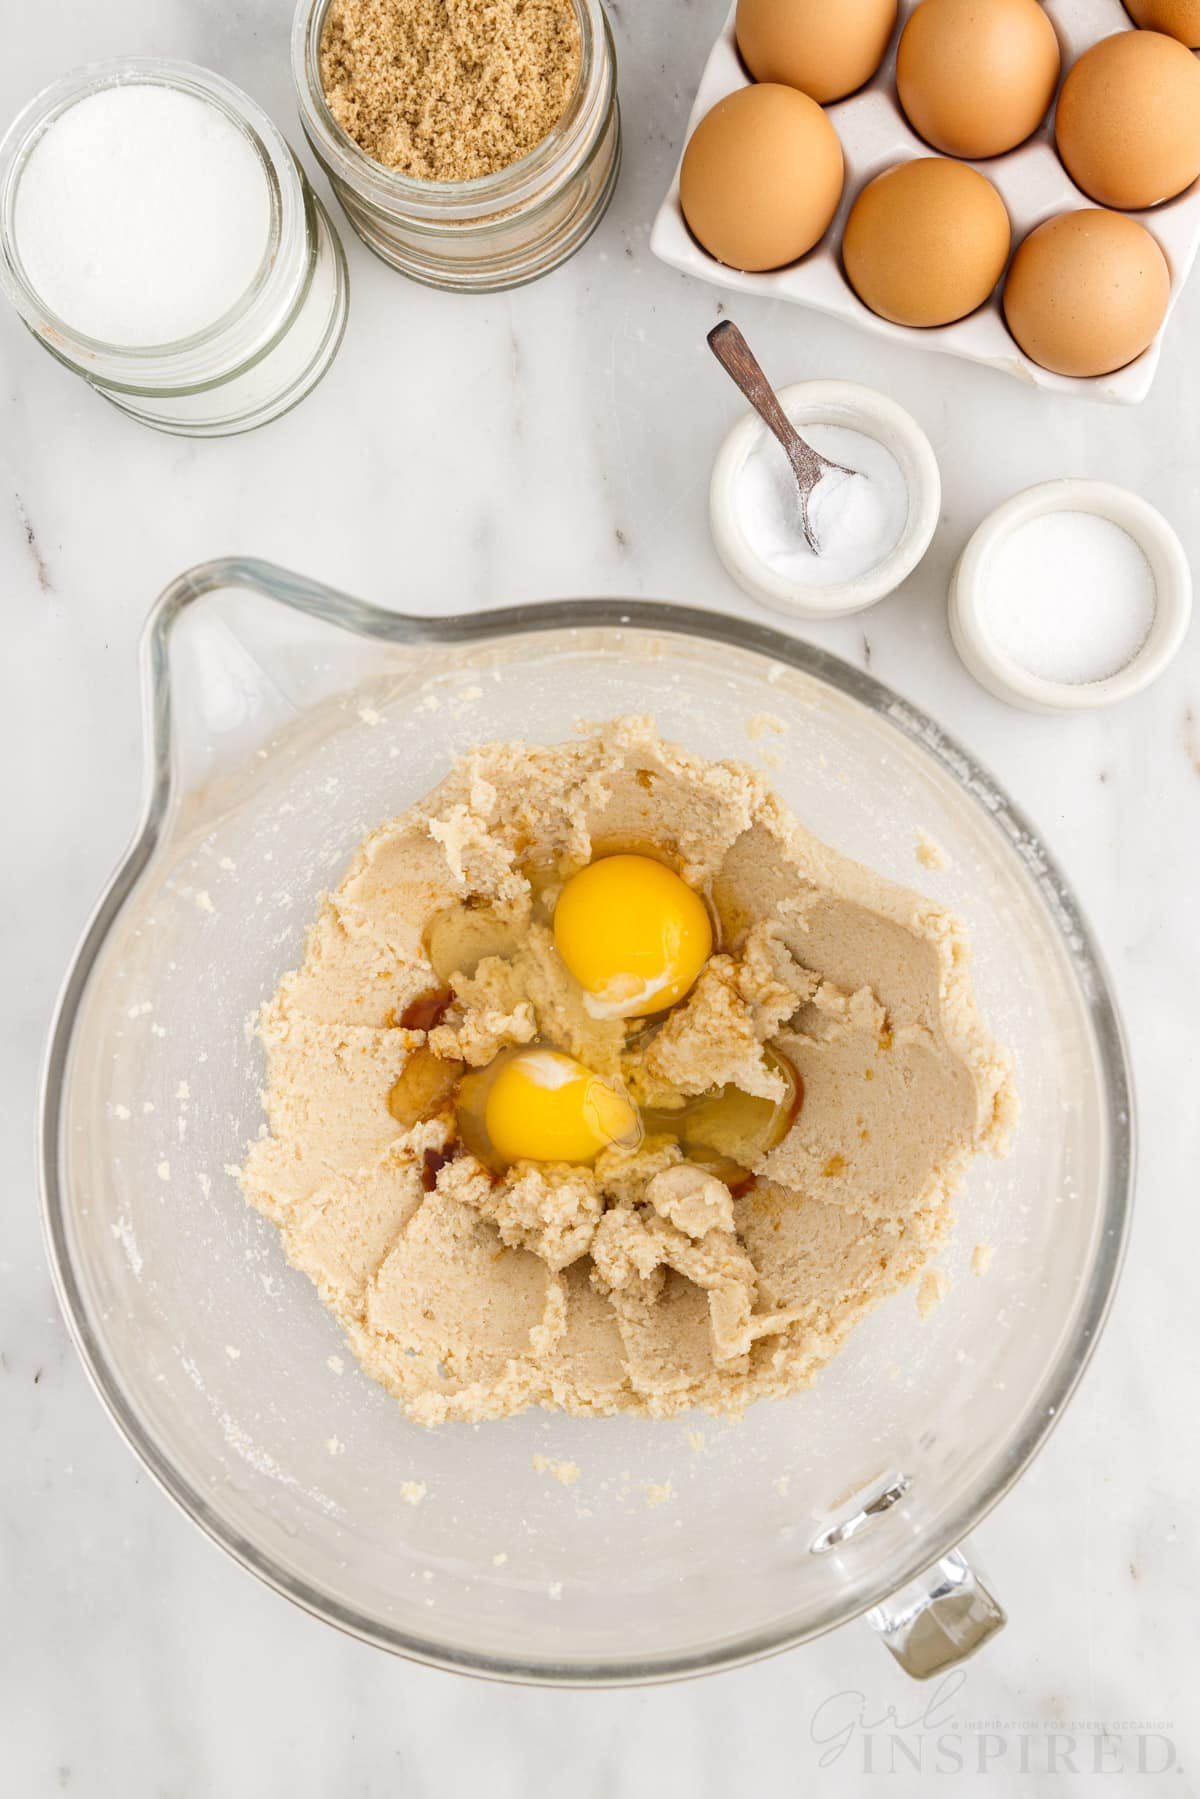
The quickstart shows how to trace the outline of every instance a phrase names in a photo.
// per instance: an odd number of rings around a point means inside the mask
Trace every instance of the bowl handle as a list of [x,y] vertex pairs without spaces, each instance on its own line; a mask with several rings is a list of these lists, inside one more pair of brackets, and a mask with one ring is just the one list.
[[905,1672],[917,1679],[928,1679],[968,1658],[1004,1626],[1006,1615],[960,1549],[953,1550],[918,1577],[867,1613],[867,1620]]

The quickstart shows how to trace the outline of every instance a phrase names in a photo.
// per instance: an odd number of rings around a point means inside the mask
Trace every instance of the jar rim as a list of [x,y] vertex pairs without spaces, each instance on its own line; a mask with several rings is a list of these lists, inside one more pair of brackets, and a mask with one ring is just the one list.
[[[304,197],[292,152],[272,120],[247,93],[211,70],[181,60],[131,57],[107,59],[83,65],[46,86],[27,103],[0,142],[0,283],[25,323],[59,359],[91,377],[118,385],[132,382],[145,391],[165,386],[175,390],[227,378],[260,356],[292,314],[308,279],[308,255],[297,253],[306,243],[308,228]],[[262,260],[246,290],[221,316],[191,335],[150,345],[119,345],[88,335],[53,311],[24,268],[14,221],[16,195],[29,157],[46,132],[75,105],[95,93],[126,84],[168,87],[213,105],[242,133],[256,154],[268,187],[270,218]]]
[[543,189],[564,156],[569,156],[591,126],[598,93],[606,84],[611,61],[598,55],[598,45],[609,31],[600,0],[571,0],[580,30],[580,65],[568,103],[548,133],[521,158],[489,174],[453,182],[406,175],[383,164],[363,150],[332,114],[320,76],[319,55],[325,20],[332,0],[299,0],[293,23],[292,46],[293,75],[304,128],[331,177],[381,205],[397,205],[422,217],[452,219],[460,215],[474,220],[494,209],[514,210]]

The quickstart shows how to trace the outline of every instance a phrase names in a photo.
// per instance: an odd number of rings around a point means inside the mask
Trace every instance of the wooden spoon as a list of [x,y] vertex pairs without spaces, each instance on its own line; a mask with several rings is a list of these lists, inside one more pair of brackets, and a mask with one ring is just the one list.
[[773,389],[740,330],[731,320],[723,320],[708,333],[707,341],[715,356],[779,442],[787,455],[798,489],[804,538],[815,555],[821,554],[819,539],[810,519],[810,496],[826,472],[832,469],[852,476],[860,472],[822,456],[801,438],[787,417]]

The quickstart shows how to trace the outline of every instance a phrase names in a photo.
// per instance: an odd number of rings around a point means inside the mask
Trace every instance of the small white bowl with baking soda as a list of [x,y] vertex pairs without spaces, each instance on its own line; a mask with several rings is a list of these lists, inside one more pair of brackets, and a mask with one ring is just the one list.
[[991,513],[969,539],[951,579],[948,619],[954,644],[969,671],[993,695],[1025,709],[1045,713],[1073,712],[1114,704],[1143,690],[1162,673],[1181,646],[1191,618],[1193,577],[1178,534],[1156,508],[1140,496],[1115,484],[1064,478],[1034,486],[1014,496]]
[[876,390],[849,381],[812,381],[778,389],[777,398],[797,432],[820,454],[843,467],[822,477],[810,500],[812,522],[821,547],[815,555],[804,539],[798,490],[787,455],[756,413],[748,413],[730,432],[718,454],[710,485],[710,520],[713,543],[728,572],[746,592],[769,607],[803,618],[830,618],[863,610],[897,588],[919,563],[930,543],[940,511],[941,476],[930,441],[910,413]]

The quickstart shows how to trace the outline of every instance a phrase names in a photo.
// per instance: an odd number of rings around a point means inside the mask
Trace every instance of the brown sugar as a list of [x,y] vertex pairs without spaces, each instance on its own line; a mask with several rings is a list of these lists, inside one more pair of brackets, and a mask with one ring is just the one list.
[[579,25],[572,0],[331,0],[319,50],[322,87],[335,120],[370,158],[405,175],[442,182],[462,181],[494,173],[523,157],[545,138],[563,114],[577,80],[581,56]]

